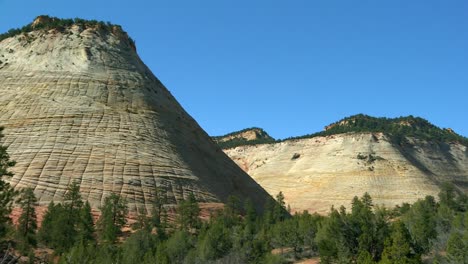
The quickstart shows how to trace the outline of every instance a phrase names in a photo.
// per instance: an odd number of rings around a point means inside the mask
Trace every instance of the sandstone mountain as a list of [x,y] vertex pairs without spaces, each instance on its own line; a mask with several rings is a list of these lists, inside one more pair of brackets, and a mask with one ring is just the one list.
[[310,210],[326,213],[332,205],[338,207],[342,205],[349,206],[349,202],[355,195],[359,196],[368,191],[374,199],[375,204],[391,206],[405,202],[412,202],[427,195],[437,195],[441,183],[448,181],[454,183],[460,192],[468,192],[468,146],[466,138],[459,136],[449,129],[439,129],[423,119],[411,117],[395,119],[375,118],[359,115],[344,119],[329,126],[322,132],[302,137],[289,139],[267,144],[243,145],[223,150],[273,196],[282,190],[286,200],[294,211]]
[[220,147],[224,149],[242,145],[249,145],[265,143],[270,143],[275,141],[267,132],[260,128],[255,127],[249,128],[234,132],[221,136],[216,136],[212,138]]
[[0,37],[0,125],[5,127],[2,144],[8,147],[8,151],[17,164],[13,169],[15,175],[10,182],[15,188],[32,187],[42,204],[61,200],[68,185],[73,181],[80,183],[82,195],[96,208],[112,191],[120,194],[128,200],[131,210],[143,206],[149,207],[153,199],[154,188],[158,186],[166,191],[171,205],[193,193],[201,203],[219,203],[225,201],[230,194],[243,198],[249,198],[260,208],[269,196],[261,187],[225,155],[222,151],[192,118],[184,110],[165,87],[151,72],[139,58],[134,43],[119,26],[94,21],[74,20],[63,20],[42,16],[20,30],[13,30]]

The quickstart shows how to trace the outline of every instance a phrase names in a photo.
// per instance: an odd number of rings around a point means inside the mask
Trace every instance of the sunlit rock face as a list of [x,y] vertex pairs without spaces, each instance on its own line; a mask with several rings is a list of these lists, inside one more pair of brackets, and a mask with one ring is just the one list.
[[17,165],[12,169],[15,175],[10,181],[16,188],[33,187],[41,204],[61,200],[68,185],[75,180],[80,184],[83,197],[97,208],[112,191],[126,197],[131,209],[152,206],[154,187],[159,187],[167,192],[170,204],[175,204],[193,192],[200,202],[209,203],[225,202],[229,195],[236,195],[243,199],[249,198],[260,208],[269,195],[217,147],[211,139],[185,111],[163,85],[140,60],[133,43],[121,29],[104,30],[98,27],[82,27],[75,25],[62,29],[38,30],[8,38],[0,42],[0,125],[5,127],[2,144],[7,146],[12,159],[17,160]]
[[284,141],[279,143],[237,147],[224,150],[229,156],[271,194],[276,195],[280,190],[284,193],[286,201],[294,211],[308,210],[315,212],[326,213],[333,204],[337,208],[344,204],[349,209],[351,199],[355,196],[361,196],[367,191],[372,197],[375,204],[389,207],[406,202],[412,202],[427,195],[437,196],[441,183],[448,181],[454,183],[459,191],[468,193],[468,151],[466,146],[455,142],[430,142],[409,137],[405,145],[395,144],[383,133],[349,133],[328,136]]

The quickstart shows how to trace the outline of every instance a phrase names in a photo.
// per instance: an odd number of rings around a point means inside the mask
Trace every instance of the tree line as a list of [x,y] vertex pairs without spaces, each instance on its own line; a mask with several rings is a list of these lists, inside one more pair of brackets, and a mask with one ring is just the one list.
[[468,138],[462,136],[448,130],[439,128],[423,118],[411,116],[392,118],[384,118],[386,117],[377,118],[362,114],[347,117],[330,125],[327,130],[303,136],[285,139],[285,140],[306,138],[310,138],[320,136],[325,136],[353,132],[381,132],[386,134],[395,142],[399,144],[405,144],[407,136],[429,141],[444,142],[456,141],[468,146]]
[[[428,121],[419,117],[409,116],[405,117],[389,118],[382,117],[378,118],[362,114],[352,116],[347,117],[339,121],[328,126],[326,130],[319,132],[296,137],[292,137],[276,140],[272,138],[262,138],[250,141],[243,138],[236,138],[223,142],[219,141],[220,137],[213,137],[220,147],[224,149],[238,147],[236,146],[278,143],[291,140],[333,135],[347,133],[385,133],[394,142],[403,146],[408,143],[407,137],[411,137],[434,142],[458,142],[468,147],[468,138],[457,134],[450,130],[446,129],[442,129],[432,124]],[[245,131],[244,130],[226,135],[227,136]]]
[[133,225],[131,234],[123,238],[122,227],[126,224],[128,213],[125,200],[113,193],[105,199],[99,219],[94,224],[89,203],[83,201],[77,183],[72,183],[66,192],[63,203],[50,203],[41,226],[38,230],[34,211],[35,197],[31,189],[22,190],[19,201],[22,211],[16,231],[16,246],[23,254],[32,256],[30,251],[37,246],[54,249],[54,256],[60,258],[59,263],[289,263],[301,259],[319,256],[322,263],[380,263],[384,264],[423,263],[423,258],[429,263],[468,263],[468,226],[467,197],[456,192],[452,184],[443,185],[438,201],[430,195],[410,205],[403,204],[392,209],[375,206],[367,193],[353,199],[349,211],[343,206],[338,209],[332,207],[330,213],[326,216],[304,212],[290,215],[281,192],[276,197],[277,202],[267,202],[263,213],[258,214],[249,200],[243,205],[238,197],[230,196],[223,210],[217,211],[205,222],[199,219],[200,208],[193,194],[178,204],[176,221],[168,221],[164,205],[165,195],[158,189],[151,214],[141,213]]

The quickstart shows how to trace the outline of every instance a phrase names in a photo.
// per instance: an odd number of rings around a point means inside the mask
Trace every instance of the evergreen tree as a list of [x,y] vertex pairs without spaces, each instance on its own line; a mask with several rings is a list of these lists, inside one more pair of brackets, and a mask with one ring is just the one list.
[[435,239],[437,237],[437,233],[436,229],[437,225],[436,218],[434,213],[436,210],[436,204],[432,196],[428,196],[423,200],[419,200],[412,205],[411,208],[402,218],[412,238],[412,243],[416,252],[420,254],[427,253],[431,249],[432,243]]
[[222,220],[214,220],[209,226],[206,231],[201,233],[199,236],[199,240],[197,246],[197,250],[201,260],[205,262],[210,260],[214,260],[220,258],[228,253],[232,246],[232,241],[230,237],[230,233],[228,229]]
[[195,198],[194,194],[192,193],[191,192],[187,200],[185,200],[181,201],[177,208],[178,218],[178,224],[184,229],[188,231],[198,228],[200,224],[199,216],[200,210],[198,203]]
[[83,201],[80,192],[80,188],[79,184],[75,181],[73,181],[68,187],[64,196],[64,207],[69,215],[69,219],[71,222],[80,218],[80,209],[81,209],[83,205]]
[[52,201],[48,207],[46,214],[44,216],[41,228],[39,231],[39,237],[42,242],[49,247],[54,249],[57,254],[59,255],[67,251],[74,245],[76,237],[76,233],[74,229],[70,227],[69,222],[68,212],[60,203],[55,205]]
[[233,217],[238,216],[241,214],[242,206],[241,201],[238,196],[230,195],[227,200],[225,208],[225,213]]
[[255,222],[257,218],[257,214],[254,206],[251,200],[250,199],[246,199],[244,204],[245,218],[246,224],[252,226]]
[[339,259],[344,260],[348,259],[349,253],[349,247],[346,245],[345,232],[344,228],[348,225],[345,222],[346,212],[344,208],[340,209],[341,213],[332,207],[330,212],[328,218],[324,219],[319,225],[317,233],[315,240],[317,244],[321,262],[326,263],[330,263],[335,262]]
[[51,201],[48,206],[45,214],[44,214],[42,223],[41,228],[40,228],[38,233],[38,237],[40,241],[47,245],[52,241],[51,230],[53,229],[55,212],[53,211],[57,208],[56,207],[53,201]]
[[161,224],[163,215],[167,213],[165,210],[164,206],[167,202],[167,196],[166,192],[159,187],[156,187],[153,196],[154,196],[152,212],[151,213],[153,225],[157,228],[161,228]]
[[94,235],[95,230],[94,226],[94,222],[91,210],[91,207],[88,201],[86,201],[80,212],[80,221],[78,224],[78,236],[79,236],[78,240],[82,242],[91,242],[95,240]]
[[96,256],[96,251],[95,245],[91,244],[88,244],[83,241],[81,241],[78,243],[70,249],[67,253],[63,254],[61,258],[59,263],[62,264],[73,264],[92,263],[98,263],[96,262],[95,262]]
[[451,183],[449,182],[445,182],[441,185],[441,189],[438,195],[439,199],[441,205],[445,205],[452,209],[456,209],[457,207],[455,188],[455,186]]
[[[63,205],[61,204],[57,204],[50,213],[51,225],[48,230],[44,230],[44,232],[49,232],[50,240],[48,245],[55,249],[57,254],[62,254],[72,248],[79,239],[78,233],[79,225],[81,221],[81,209],[83,205],[80,192],[80,187],[77,182],[72,182],[68,187],[65,193]],[[44,227],[40,229],[46,229]]]
[[398,221],[393,224],[391,236],[387,240],[385,244],[385,248],[383,252],[381,264],[393,264],[418,263],[420,262],[419,257],[412,254],[411,245],[411,238],[409,233],[405,226],[402,222]]
[[[7,232],[8,227],[11,222],[10,215],[14,198],[17,193],[11,186],[8,182],[5,181],[5,177],[12,177],[13,173],[8,169],[15,165],[15,162],[10,160],[6,147],[0,145],[0,239],[4,238]],[[4,127],[0,127],[0,140],[3,136],[2,132]]]
[[365,250],[360,250],[358,254],[357,263],[362,264],[372,264],[376,263],[373,259],[372,255],[367,251]]
[[164,262],[167,257],[171,261],[168,263],[182,263],[185,258],[187,254],[193,246],[192,238],[188,232],[184,230],[178,230],[166,241],[165,246],[163,250],[157,253],[158,257]]
[[460,232],[454,231],[456,232],[452,232],[448,240],[447,245],[447,258],[450,262],[451,263],[468,263],[468,246],[464,240],[462,235]]
[[22,210],[22,212],[18,222],[19,222],[17,230],[18,234],[20,250],[25,254],[31,247],[35,247],[37,243],[36,237],[37,225],[37,218],[35,210],[35,206],[37,206],[37,199],[34,194],[33,189],[27,188],[21,191],[21,195],[17,202],[20,206]]
[[303,247],[309,251],[309,256],[314,256],[317,252],[317,245],[315,239],[318,229],[318,225],[323,219],[323,217],[315,213],[312,215],[307,212],[309,211],[305,211],[301,214],[295,215],[294,218],[298,218],[298,233],[302,238],[303,243]]
[[287,212],[285,201],[285,198],[282,192],[281,191],[277,194],[276,199],[276,203],[274,207],[273,216],[275,222],[278,221],[283,221],[286,217],[288,213]]
[[[136,222],[132,225],[132,228],[135,230],[144,230],[150,233],[153,227],[153,219],[149,217],[148,216],[144,207],[141,207],[138,211],[137,218]],[[161,225],[160,223],[159,226]]]
[[97,227],[101,241],[112,244],[116,241],[117,237],[121,232],[122,227],[126,224],[126,217],[128,210],[126,202],[122,197],[114,193],[111,194],[111,195],[105,198],[103,207],[101,207],[101,215],[97,222]]
[[120,263],[127,264],[140,263],[144,261],[146,255],[147,261],[150,255],[147,255],[148,252],[152,252],[156,248],[157,242],[157,238],[147,230],[143,229],[134,233],[129,237],[125,241],[122,246],[122,262]]

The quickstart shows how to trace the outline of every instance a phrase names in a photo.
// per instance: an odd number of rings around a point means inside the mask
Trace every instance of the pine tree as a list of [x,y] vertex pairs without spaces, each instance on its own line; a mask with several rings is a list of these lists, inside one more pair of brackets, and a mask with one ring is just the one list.
[[56,209],[55,202],[51,201],[48,206],[45,214],[44,215],[41,227],[38,233],[38,237],[40,241],[47,245],[52,241],[51,230],[53,229],[54,221],[54,210]]
[[229,230],[221,219],[217,219],[212,222],[207,230],[201,234],[200,233],[199,240],[197,246],[198,255],[199,255],[202,261],[206,261],[213,260],[220,258],[228,253],[232,246],[232,242],[230,238],[230,234]]
[[403,223],[399,221],[393,223],[391,236],[386,241],[384,250],[382,255],[382,259],[381,263],[386,264],[412,263],[419,263],[418,256],[412,254],[411,243],[411,237],[408,231]]
[[187,200],[185,200],[181,201],[177,209],[178,217],[178,224],[184,229],[188,231],[190,231],[199,227],[200,223],[199,217],[200,209],[195,197],[193,193],[190,193],[190,194]]
[[85,243],[90,241],[94,241],[94,232],[95,232],[93,216],[92,217],[91,207],[88,201],[86,201],[80,212],[80,221],[78,224],[78,231],[79,241]]
[[[14,198],[17,193],[11,186],[11,185],[4,180],[4,177],[12,177],[13,173],[8,169],[15,165],[15,162],[10,160],[6,147],[0,145],[0,239],[4,238],[7,232],[8,226],[11,222],[10,215]],[[4,127],[0,127],[0,140],[3,136],[2,132]]]
[[99,234],[101,241],[112,244],[116,241],[117,237],[121,232],[122,227],[126,224],[126,219],[128,208],[125,199],[118,195],[113,192],[111,195],[105,198],[103,207],[101,207],[101,215],[97,222],[97,226]]
[[246,199],[244,204],[245,218],[246,222],[251,224],[255,223],[255,222],[257,218],[257,214],[254,206],[252,201],[250,199]]
[[456,198],[455,187],[452,183],[448,182],[444,182],[441,186],[441,189],[438,195],[440,202],[440,204],[445,205],[452,209],[456,209],[457,205],[455,198]]
[[36,237],[37,225],[37,218],[35,210],[35,206],[37,206],[37,199],[34,194],[33,189],[27,188],[21,191],[21,195],[17,202],[20,206],[22,210],[21,215],[19,219],[19,224],[17,229],[20,247],[20,250],[25,254],[31,247],[35,247],[37,243]]
[[146,214],[146,210],[144,207],[140,207],[137,211],[137,217],[136,222],[132,225],[132,229],[137,230],[143,230],[148,232],[152,232],[151,231],[153,227],[153,220],[151,216],[151,218]]
[[273,216],[275,222],[278,221],[282,221],[286,218],[287,212],[285,201],[285,198],[282,192],[281,191],[277,194],[276,199],[276,203],[274,207]]
[[79,233],[83,203],[81,195],[79,191],[80,187],[77,182],[72,182],[68,187],[65,193],[63,205],[58,204],[54,211],[55,213],[53,217],[52,236],[51,246],[56,249],[56,253],[60,254],[66,252],[76,244],[80,238]]
[[437,237],[437,233],[436,229],[437,225],[436,218],[434,213],[436,210],[436,204],[432,196],[428,196],[423,200],[419,200],[412,205],[411,208],[402,218],[408,230],[411,235],[413,242],[415,251],[420,254],[426,253],[431,249],[432,243],[435,239]]
[[144,259],[146,254],[152,251],[156,246],[157,240],[155,236],[151,234],[148,230],[143,229],[139,230],[126,239],[122,246],[122,263],[125,264],[141,263]]
[[165,212],[164,211],[164,206],[167,202],[167,196],[166,192],[161,189],[160,187],[156,187],[154,193],[154,194],[153,206],[151,214],[151,219],[153,223],[154,226],[159,229],[161,227],[162,217]]
[[193,246],[192,237],[187,231],[183,230],[178,230],[163,244],[165,245],[164,249],[157,253],[161,259],[165,259],[165,255],[170,259],[170,263],[182,263],[185,257],[189,251]]
[[455,231],[451,233],[447,242],[447,259],[453,263],[468,263],[468,244],[466,244],[468,241],[464,241],[461,233],[457,231]]
[[80,192],[80,187],[78,183],[74,181],[75,182],[72,182],[70,186],[68,186],[67,190],[64,196],[64,207],[66,210],[68,214],[68,219],[70,227],[71,226],[75,226],[79,221],[80,217],[81,209],[83,205],[83,201]]

